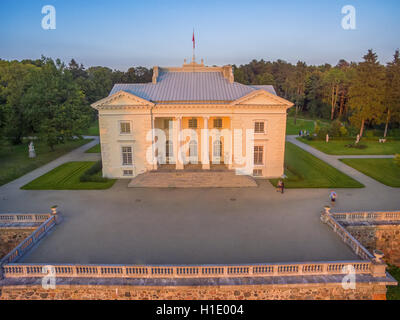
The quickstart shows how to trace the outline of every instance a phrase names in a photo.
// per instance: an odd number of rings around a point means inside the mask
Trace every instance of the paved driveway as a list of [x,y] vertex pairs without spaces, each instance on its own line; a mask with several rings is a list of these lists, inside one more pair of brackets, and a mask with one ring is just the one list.
[[[154,264],[177,264],[290,262],[358,259],[351,250],[337,238],[329,228],[320,222],[319,215],[322,207],[327,204],[329,189],[305,189],[289,190],[283,195],[276,193],[268,181],[260,181],[259,188],[231,189],[227,188],[209,189],[155,189],[127,188],[129,180],[119,180],[110,190],[88,191],[42,191],[18,190],[21,186],[34,177],[43,173],[36,170],[26,176],[0,188],[0,212],[48,212],[51,205],[58,204],[65,220],[25,258],[22,262],[43,263],[94,263],[127,264],[143,263]],[[336,210],[390,210],[399,209],[399,190],[387,187],[377,190],[368,187],[363,189],[338,189],[339,200]],[[81,160],[89,155],[82,152],[91,147],[95,141],[47,165],[47,171],[65,161]]]

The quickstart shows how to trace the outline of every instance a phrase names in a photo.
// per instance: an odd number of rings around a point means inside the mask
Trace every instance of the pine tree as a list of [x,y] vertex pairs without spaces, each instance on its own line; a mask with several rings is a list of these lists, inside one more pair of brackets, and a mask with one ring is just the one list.
[[385,68],[378,62],[377,55],[372,50],[368,50],[368,53],[363,58],[365,60],[357,65],[354,76],[351,83],[349,91],[349,106],[352,113],[350,120],[353,124],[360,127],[360,139],[363,135],[365,123],[380,122],[384,109],[385,87]]
[[399,50],[396,50],[393,61],[388,63],[386,73],[386,98],[385,96],[386,113],[384,137],[387,137],[388,125],[392,119],[400,119],[400,55]]

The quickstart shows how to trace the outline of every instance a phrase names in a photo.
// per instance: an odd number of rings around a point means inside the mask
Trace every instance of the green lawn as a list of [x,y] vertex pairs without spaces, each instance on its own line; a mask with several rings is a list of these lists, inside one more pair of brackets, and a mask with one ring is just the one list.
[[91,125],[83,134],[83,135],[94,136],[99,136],[99,126],[98,119],[91,124]]
[[350,148],[344,146],[355,142],[355,139],[332,139],[327,143],[323,140],[316,140],[310,141],[303,138],[298,138],[298,140],[311,146],[327,154],[334,155],[393,155],[400,152],[400,140],[390,140],[385,143],[379,143],[378,138],[370,139],[365,138],[361,140],[359,144],[368,146],[364,149]]
[[[288,117],[287,120],[286,134],[289,135],[298,135],[300,130],[306,130],[312,133],[314,132],[315,124],[316,120],[301,119],[297,119],[296,124],[295,126],[294,123],[294,118],[292,117]],[[323,127],[329,126],[327,122],[320,121],[320,126]]]
[[[68,162],[58,167],[25,185],[20,189],[31,190],[80,190],[107,189],[113,186],[116,180],[111,179],[106,182],[81,182],[80,179],[83,173],[95,164],[95,162]],[[95,175],[101,176],[101,172],[99,172]]]
[[400,268],[392,265],[389,265],[387,269],[388,272],[397,280],[399,284],[396,286],[388,286],[387,289],[387,300],[400,300]]
[[287,123],[286,134],[291,135],[298,135],[300,130],[308,130],[309,132],[313,132],[314,130],[314,120],[297,119],[296,124],[295,126],[294,123],[294,118],[290,117],[287,118]]
[[33,159],[28,158],[28,147],[29,141],[25,141],[23,144],[14,146],[9,144],[4,141],[0,141],[0,186],[18,178],[31,171],[46,164],[51,161],[69,152],[74,149],[83,145],[91,141],[90,139],[84,139],[78,140],[70,141],[64,144],[56,145],[54,151],[51,151],[47,145],[38,141],[34,141],[34,144],[37,157]]
[[[287,142],[286,144],[285,159],[285,173],[287,177],[285,180],[285,188],[363,188],[362,184],[353,179],[326,163],[300,148],[291,143]],[[279,179],[272,179],[271,182],[275,187]]]
[[339,160],[359,171],[384,184],[388,186],[395,187],[400,187],[400,167],[395,163],[393,159],[374,159],[341,159]]
[[101,153],[101,151],[100,144],[98,144],[94,146],[86,151],[85,153]]

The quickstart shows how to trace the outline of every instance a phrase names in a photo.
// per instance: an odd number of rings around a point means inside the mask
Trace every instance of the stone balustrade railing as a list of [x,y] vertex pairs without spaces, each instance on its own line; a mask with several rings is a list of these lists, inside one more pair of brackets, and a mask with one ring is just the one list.
[[40,222],[38,223],[44,222],[50,218],[51,214],[50,213],[46,214],[47,213],[39,214],[28,213],[26,214],[0,214],[0,223],[8,224],[17,223],[31,223]]
[[387,212],[357,212],[335,213],[330,213],[335,220],[338,221],[348,221],[352,222],[367,221],[369,222],[374,221],[400,221],[400,211],[389,211]]
[[42,277],[50,273],[57,277],[74,278],[134,278],[138,279],[155,278],[221,278],[244,277],[289,276],[328,276],[348,273],[350,265],[356,274],[369,274],[375,277],[386,277],[386,265],[370,253],[346,230],[339,223],[334,217],[343,218],[337,214],[331,214],[327,208],[321,219],[333,229],[345,243],[349,245],[362,260],[356,261],[319,262],[301,263],[284,263],[237,265],[118,265],[91,265],[69,264],[19,264],[13,263],[51,228],[57,223],[57,216],[53,215],[36,230],[31,236],[27,238],[16,248],[0,261],[3,265],[3,274],[6,278],[27,277]]
[[[1,275],[1,267],[5,264],[14,262],[25,254],[33,246],[42,238],[48,233],[51,228],[56,224],[57,220],[57,216],[49,214],[47,219],[29,236],[26,238],[16,247],[0,260],[0,277]],[[43,215],[38,215],[41,216]]]
[[350,246],[355,253],[363,260],[372,261],[374,260],[374,256],[356,239],[337,221],[333,214],[325,212],[321,217],[322,221],[332,228],[335,233],[349,246]]
[[49,273],[49,268],[54,267],[52,274],[58,277],[87,278],[224,278],[239,277],[292,276],[344,274],[349,265],[353,267],[356,274],[374,274],[372,263],[369,261],[342,261],[339,262],[301,263],[279,264],[230,265],[169,266],[135,265],[63,265],[36,264],[34,265],[28,264],[9,264],[4,266],[4,275],[6,278],[19,277],[42,277]]

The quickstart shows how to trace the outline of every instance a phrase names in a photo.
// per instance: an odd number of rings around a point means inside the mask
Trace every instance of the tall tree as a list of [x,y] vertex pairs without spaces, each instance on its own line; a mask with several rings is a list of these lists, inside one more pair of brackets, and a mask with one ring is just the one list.
[[6,62],[1,64],[0,71],[0,95],[2,114],[2,124],[4,136],[14,144],[21,144],[23,136],[31,131],[26,112],[22,104],[22,100],[33,78],[35,72],[38,68],[28,63],[20,63],[16,61]]
[[292,85],[294,86],[295,90],[294,100],[295,102],[295,111],[294,124],[296,124],[298,112],[301,108],[304,102],[304,96],[305,82],[307,75],[307,66],[305,62],[299,61],[298,60],[296,67],[296,69],[291,80],[292,80]]
[[386,95],[385,99],[386,111],[384,137],[387,137],[388,127],[391,120],[392,119],[400,120],[400,57],[399,50],[396,50],[394,57],[392,62],[388,63],[386,70]]
[[63,143],[67,140],[80,135],[81,131],[89,125],[90,121],[90,108],[86,103],[84,95],[77,84],[73,80],[73,74],[59,61],[55,62],[50,59],[45,59],[44,64],[32,79],[29,87],[21,101],[23,107],[32,127],[42,140],[45,141],[52,150],[56,144]]
[[338,68],[332,68],[324,74],[324,77],[323,81],[325,89],[324,102],[328,103],[331,107],[331,120],[333,120],[335,116],[335,113],[338,101],[339,94],[342,84],[344,81],[344,75],[342,71]]
[[365,123],[374,121],[379,122],[382,117],[384,107],[385,87],[385,68],[378,62],[377,55],[372,50],[368,50],[368,53],[363,57],[364,61],[358,64],[349,90],[349,104],[352,114],[350,118],[351,122],[360,128],[360,137],[362,137],[364,131]]

